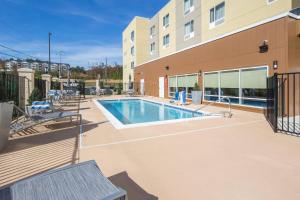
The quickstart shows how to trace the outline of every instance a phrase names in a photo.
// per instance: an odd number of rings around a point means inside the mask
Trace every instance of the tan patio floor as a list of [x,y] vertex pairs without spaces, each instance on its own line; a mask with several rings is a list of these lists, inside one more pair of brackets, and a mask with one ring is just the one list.
[[[25,177],[50,169],[73,163],[94,159],[108,178],[128,192],[129,200],[134,199],[166,199],[170,200],[179,199],[226,199],[231,200],[258,199],[265,200],[300,199],[300,192],[299,188],[300,180],[300,138],[273,132],[262,114],[233,110],[234,115],[231,119],[223,118],[209,119],[127,129],[116,129],[89,98],[82,103],[81,110],[84,120],[84,136],[78,137],[79,130],[76,122],[70,123],[66,121],[36,128],[37,132],[25,133],[10,139],[8,147],[0,156],[0,187]],[[222,109],[213,107],[207,109],[213,111]],[[147,97],[147,98],[162,101],[155,98]]]

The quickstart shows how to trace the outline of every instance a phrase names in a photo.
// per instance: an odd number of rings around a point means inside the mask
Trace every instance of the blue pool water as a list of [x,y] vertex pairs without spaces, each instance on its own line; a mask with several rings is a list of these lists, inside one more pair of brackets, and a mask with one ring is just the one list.
[[115,117],[124,124],[131,124],[151,122],[171,120],[179,119],[183,119],[203,116],[203,114],[201,113],[175,107],[152,102],[144,100],[136,99],[130,100],[99,100],[98,102],[104,107]]

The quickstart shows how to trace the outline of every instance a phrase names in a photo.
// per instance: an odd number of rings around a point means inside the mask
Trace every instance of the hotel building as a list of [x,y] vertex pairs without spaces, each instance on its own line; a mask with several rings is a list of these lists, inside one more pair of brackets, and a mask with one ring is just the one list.
[[149,37],[149,20],[145,18],[139,17],[135,17],[123,32],[122,36],[123,46],[123,72],[124,90],[128,89],[130,83],[134,81],[134,68],[138,65],[146,61],[148,57],[149,53],[147,48],[144,48],[148,45]]
[[[141,60],[132,69],[134,80],[140,86],[139,90],[147,95],[168,98],[172,97],[176,91],[186,90],[189,99],[195,83],[203,89],[203,101],[215,101],[223,97],[229,97],[235,106],[245,109],[259,109],[265,106],[266,100],[266,78],[276,73],[300,71],[300,0],[254,0],[250,1],[230,0],[172,0],[150,19],[145,19],[142,28],[143,35],[138,36],[138,32],[135,36],[142,38],[143,45],[135,46],[135,51],[143,52]],[[124,82],[128,81],[128,75],[126,66],[130,63],[125,53],[129,48],[124,44]],[[138,30],[137,26],[130,30]],[[129,32],[128,27],[124,32]],[[135,22],[135,18],[131,24]]]

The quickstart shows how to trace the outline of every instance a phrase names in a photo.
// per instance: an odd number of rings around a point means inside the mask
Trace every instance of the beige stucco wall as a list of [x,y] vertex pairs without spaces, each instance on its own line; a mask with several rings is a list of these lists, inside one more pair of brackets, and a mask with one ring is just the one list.
[[[214,28],[210,29],[209,26],[210,9],[224,1],[224,0],[211,0],[202,3],[201,11],[202,15],[202,41],[206,41],[210,39],[214,38],[247,26],[282,13],[287,12],[292,9],[292,0],[277,0],[269,5],[266,0],[253,0],[249,1],[233,0],[225,0],[225,19],[224,23],[218,25]],[[295,0],[294,5],[297,4]]]
[[136,38],[135,42],[136,52],[136,65],[138,65],[148,60],[149,54],[150,53],[148,48],[149,42],[149,25],[150,19],[143,18],[139,17],[137,17],[136,20]]
[[[167,5],[162,8],[159,12],[159,55],[160,57],[163,56],[170,54],[176,51],[176,5],[176,1],[174,0],[170,0]],[[170,34],[170,42],[169,47],[163,47],[163,37],[168,34]],[[169,15],[169,26],[166,28],[163,27],[163,19],[168,13]]]
[[[145,62],[148,56],[147,52],[148,36],[147,38],[148,33],[148,29],[149,19],[144,18],[140,17],[135,17],[123,32],[122,36],[123,46],[123,80],[124,84],[129,82],[129,77],[131,74],[131,81],[135,80],[134,79],[134,75],[133,70],[131,67],[131,62],[134,62],[136,66],[143,62]],[[133,43],[131,40],[131,32],[134,31],[135,33],[135,37]],[[131,47],[134,46],[135,50],[135,53],[133,57],[131,54]]]

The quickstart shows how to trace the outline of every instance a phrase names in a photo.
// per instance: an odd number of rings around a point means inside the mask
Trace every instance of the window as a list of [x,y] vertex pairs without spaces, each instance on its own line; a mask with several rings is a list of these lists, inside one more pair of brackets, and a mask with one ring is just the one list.
[[134,69],[135,65],[134,67],[134,62],[131,62],[131,69]]
[[228,71],[220,72],[220,97],[226,97],[230,98],[231,102],[234,103],[239,103],[239,71],[237,70],[233,70],[235,71]]
[[177,86],[177,78],[175,77],[169,77],[168,83],[169,89],[169,96],[174,96],[177,89],[176,90]]
[[275,2],[276,1],[278,0],[267,0],[267,4],[269,5]]
[[169,77],[169,83],[168,81],[169,91],[169,96],[174,96],[176,91],[186,91],[187,95],[187,98],[192,98],[191,94],[193,89],[195,85],[195,83],[198,83],[198,76],[197,74],[193,74],[191,75],[183,75],[171,77]]
[[192,37],[194,37],[194,22],[192,19],[191,21],[185,24],[185,34],[184,39],[186,40]]
[[267,68],[256,68],[252,69],[247,69],[241,70],[241,80],[242,100],[242,104],[247,105],[252,105],[257,106],[261,105],[265,103],[264,100],[266,97],[267,92],[266,88]]
[[134,51],[134,47],[131,47],[131,55],[134,56],[135,52]]
[[164,47],[168,47],[170,42],[170,35],[168,34],[164,36],[163,39],[163,45]]
[[150,49],[150,53],[152,54],[155,50],[155,42],[153,42],[152,44],[151,42]]
[[184,14],[187,14],[193,11],[194,7],[193,6],[193,0],[184,0]]
[[165,28],[169,26],[169,14],[167,14],[167,15],[163,17],[163,27],[165,27]]
[[205,73],[204,78],[204,99],[210,101],[215,101],[219,100],[224,97],[230,98],[231,103],[259,107],[265,107],[266,103],[266,89],[267,71],[267,67],[240,69],[235,70]]
[[225,14],[225,2],[223,2],[219,4],[213,8],[210,9],[210,28],[212,28],[224,22]]
[[151,37],[154,36],[155,32],[155,26],[152,26],[150,29],[150,35]]
[[131,33],[131,41],[134,42],[135,34],[133,30]]
[[210,101],[215,101],[215,99],[218,99],[219,91],[219,74],[216,72],[212,73],[206,73],[204,77],[204,89],[205,99]]

